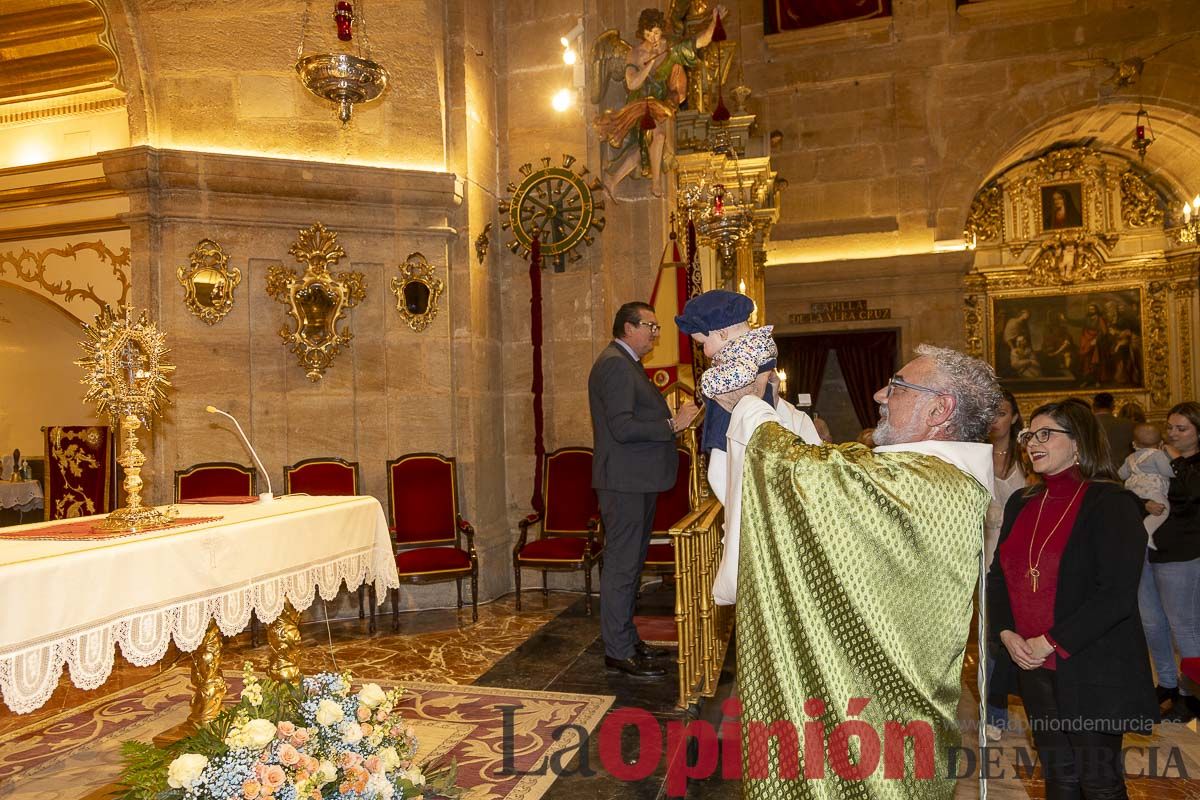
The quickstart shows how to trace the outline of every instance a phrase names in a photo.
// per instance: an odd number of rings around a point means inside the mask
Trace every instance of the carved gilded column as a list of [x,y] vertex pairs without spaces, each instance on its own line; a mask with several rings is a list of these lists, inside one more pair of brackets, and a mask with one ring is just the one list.
[[1194,352],[1192,347],[1193,337],[1191,314],[1195,299],[1195,276],[1189,276],[1172,282],[1171,287],[1176,303],[1176,328],[1174,340],[1179,346],[1178,356],[1181,399],[1186,400],[1196,400],[1193,373]]
[[267,636],[271,654],[267,672],[272,679],[282,682],[296,683],[300,681],[301,673],[298,662],[301,638],[298,626],[300,613],[289,602],[285,602],[284,607],[278,618],[268,626]]
[[215,620],[210,620],[208,627],[199,647],[192,654],[191,682],[193,694],[188,722],[197,727],[215,718],[220,711],[227,687],[221,673],[222,651],[222,637]]

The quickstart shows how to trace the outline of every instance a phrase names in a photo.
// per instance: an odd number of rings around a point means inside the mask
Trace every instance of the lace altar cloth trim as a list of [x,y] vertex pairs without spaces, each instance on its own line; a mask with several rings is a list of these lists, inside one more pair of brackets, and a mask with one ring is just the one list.
[[30,541],[34,540],[57,541],[95,541],[127,537],[172,528],[203,524],[221,520],[222,516],[179,518],[167,524],[145,527],[135,531],[109,531],[99,528],[93,520],[79,521],[15,532],[0,531],[0,540],[15,540]]
[[[215,620],[223,636],[233,636],[247,628],[253,611],[264,624],[271,624],[281,613],[286,599],[300,612],[310,607],[318,590],[324,601],[334,600],[343,581],[351,592],[368,579],[373,553],[368,551],[272,578],[231,592],[192,600],[119,619],[60,638],[0,659],[0,691],[8,708],[17,713],[30,713],[49,701],[67,664],[73,685],[87,691],[101,686],[111,674],[115,655],[114,647],[119,644],[123,656],[136,666],[151,666],[163,657],[172,639],[182,652],[191,652],[200,645],[210,620]],[[375,578],[377,594],[381,599],[400,584]]]

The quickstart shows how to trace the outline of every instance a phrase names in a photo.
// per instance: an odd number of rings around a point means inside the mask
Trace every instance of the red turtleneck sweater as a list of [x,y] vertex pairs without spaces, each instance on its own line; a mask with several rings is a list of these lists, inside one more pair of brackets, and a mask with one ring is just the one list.
[[[1012,531],[1000,547],[999,552],[1017,634],[1028,640],[1044,635],[1057,651],[1048,656],[1042,666],[1047,669],[1056,669],[1056,654],[1063,657],[1069,656],[1047,635],[1054,623],[1054,607],[1061,556],[1070,537],[1086,490],[1086,484],[1076,466],[1054,475],[1044,476],[1046,490],[1028,501],[1014,522]],[[1035,592],[1029,572],[1031,564],[1040,572]]]

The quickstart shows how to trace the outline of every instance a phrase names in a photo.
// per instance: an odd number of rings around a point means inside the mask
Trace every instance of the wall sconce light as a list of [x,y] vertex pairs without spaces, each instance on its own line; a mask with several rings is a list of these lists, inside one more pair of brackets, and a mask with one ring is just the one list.
[[1189,203],[1185,201],[1182,208],[1183,216],[1183,226],[1167,232],[1178,244],[1194,244],[1200,241],[1200,193]]

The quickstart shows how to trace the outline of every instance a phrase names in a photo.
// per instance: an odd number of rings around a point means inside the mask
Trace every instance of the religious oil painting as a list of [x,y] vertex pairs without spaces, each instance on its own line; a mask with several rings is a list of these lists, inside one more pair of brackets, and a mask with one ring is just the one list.
[[1045,186],[1041,187],[1041,203],[1043,231],[1060,230],[1083,227],[1082,211],[1083,207],[1082,188],[1081,183],[1070,183]]
[[1086,389],[1131,389],[1144,387],[1142,297],[1140,288],[1019,297],[1002,297],[993,299],[992,362],[1002,383],[1014,393],[1068,393]]

